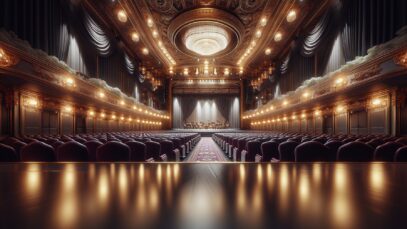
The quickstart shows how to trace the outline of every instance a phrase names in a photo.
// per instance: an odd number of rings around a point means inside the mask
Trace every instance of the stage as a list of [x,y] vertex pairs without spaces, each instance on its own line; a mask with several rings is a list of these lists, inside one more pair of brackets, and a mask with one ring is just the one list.
[[197,133],[201,134],[202,137],[209,137],[213,135],[211,134],[218,133],[238,133],[243,132],[242,130],[233,128],[221,129],[182,129],[176,128],[169,131],[171,132],[178,133],[176,132],[183,133]]

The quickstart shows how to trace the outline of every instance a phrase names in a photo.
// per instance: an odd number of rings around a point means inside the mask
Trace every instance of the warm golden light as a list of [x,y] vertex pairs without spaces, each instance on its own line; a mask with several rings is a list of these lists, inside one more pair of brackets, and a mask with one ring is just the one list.
[[284,101],[283,102],[283,106],[287,106],[288,105],[288,101],[286,100]]
[[103,118],[105,118],[106,115],[103,113],[102,112],[100,116]]
[[339,113],[344,112],[345,111],[345,107],[340,105],[339,104],[336,108],[336,112]]
[[133,42],[139,42],[140,40],[139,34],[137,32],[133,32],[131,35],[131,38]]
[[100,98],[104,98],[105,97],[105,93],[101,91],[101,92],[98,93],[98,95]]
[[28,98],[26,101],[26,105],[31,107],[35,107],[34,108],[38,107],[39,103],[38,99],[36,98]]
[[265,26],[267,23],[267,18],[266,17],[262,17],[260,21],[260,25],[263,26]]
[[154,23],[152,19],[153,18],[149,18],[148,17],[147,22],[148,27],[153,27]]
[[270,55],[271,53],[271,48],[267,48],[265,51],[265,55]]
[[65,78],[65,85],[69,87],[75,87],[76,85],[75,84],[75,80],[73,78],[69,77]]
[[261,37],[262,33],[262,31],[261,30],[257,30],[255,34],[255,35],[257,38]]
[[119,104],[123,106],[125,105],[125,101],[124,100],[120,100],[122,101],[119,101]]
[[282,33],[281,32],[277,32],[274,37],[274,41],[278,42],[282,40]]
[[95,112],[94,111],[90,111],[87,113],[91,116],[94,116],[95,114]]
[[147,48],[143,48],[142,51],[142,52],[144,55],[148,55],[149,54],[149,50]]
[[292,22],[296,20],[297,16],[297,14],[295,10],[290,10],[286,18],[287,22],[291,23]]
[[119,10],[117,14],[117,17],[119,21],[124,23],[127,22],[127,15],[125,11],[123,10]]
[[321,114],[322,113],[318,110],[314,112],[315,116],[320,116]]
[[307,98],[311,95],[310,94],[309,92],[304,92],[302,95],[302,97]]
[[72,106],[68,105],[67,105],[63,107],[63,111],[67,113],[71,113],[73,110]]

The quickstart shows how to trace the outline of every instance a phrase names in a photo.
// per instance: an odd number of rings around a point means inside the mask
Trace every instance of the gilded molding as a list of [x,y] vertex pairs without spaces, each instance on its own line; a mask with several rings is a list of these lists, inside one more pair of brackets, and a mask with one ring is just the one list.
[[394,62],[398,65],[403,66],[405,68],[407,68],[407,51],[403,52],[402,54],[398,55],[394,58]]
[[4,49],[0,48],[0,67],[8,67],[16,65],[19,61],[19,60],[20,59],[15,56],[6,52]]
[[380,73],[382,69],[377,65],[372,68],[370,68],[364,71],[356,73],[353,78],[352,77],[351,83],[362,81],[363,81],[376,75]]

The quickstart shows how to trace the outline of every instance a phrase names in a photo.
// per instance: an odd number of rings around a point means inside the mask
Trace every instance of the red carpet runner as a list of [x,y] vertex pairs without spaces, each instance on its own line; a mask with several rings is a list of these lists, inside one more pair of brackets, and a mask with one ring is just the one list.
[[210,162],[223,161],[227,161],[227,159],[223,152],[221,150],[212,139],[213,138],[207,137],[202,137],[200,141],[194,149],[189,156],[186,161],[189,162]]

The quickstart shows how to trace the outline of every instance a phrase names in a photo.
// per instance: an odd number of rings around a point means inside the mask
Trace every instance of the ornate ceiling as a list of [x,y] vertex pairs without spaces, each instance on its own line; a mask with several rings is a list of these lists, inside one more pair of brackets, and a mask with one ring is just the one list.
[[[114,34],[123,42],[126,49],[136,58],[142,61],[142,65],[159,75],[171,77],[190,77],[201,78],[208,77],[221,79],[250,77],[253,72],[267,68],[286,51],[293,37],[311,24],[324,11],[331,0],[85,0],[85,6],[107,26],[111,27]],[[213,31],[212,35],[199,32],[204,28],[208,29],[210,27]]]

